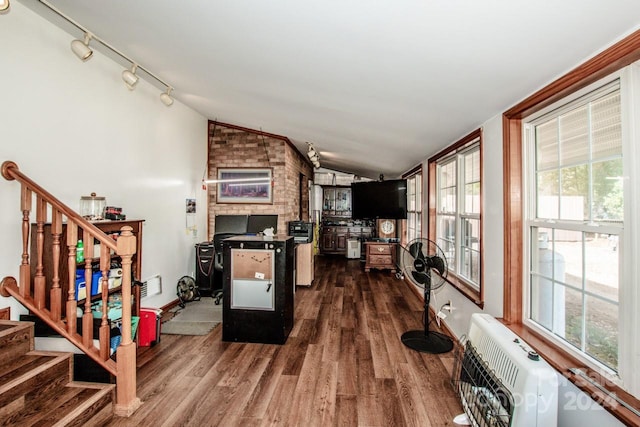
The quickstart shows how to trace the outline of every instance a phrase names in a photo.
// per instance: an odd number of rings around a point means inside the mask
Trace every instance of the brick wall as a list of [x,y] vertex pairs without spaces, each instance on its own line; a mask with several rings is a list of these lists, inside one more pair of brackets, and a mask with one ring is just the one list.
[[[217,203],[216,184],[208,185],[208,235],[211,240],[215,227],[215,216],[223,214],[278,214],[278,233],[286,234],[288,221],[301,219],[308,220],[308,182],[313,176],[313,169],[302,154],[297,151],[288,138],[281,136],[228,124],[209,121],[209,140],[208,179],[216,179],[218,168],[271,168],[273,177],[272,194],[273,202],[269,204],[257,203]],[[302,178],[302,200],[300,200],[300,182]],[[302,217],[299,215],[302,205]]]

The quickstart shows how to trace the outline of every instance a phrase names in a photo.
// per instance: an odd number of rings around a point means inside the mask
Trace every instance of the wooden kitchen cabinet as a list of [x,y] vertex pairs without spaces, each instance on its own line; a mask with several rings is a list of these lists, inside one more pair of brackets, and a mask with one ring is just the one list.
[[348,227],[323,226],[321,232],[321,251],[325,254],[346,254]]
[[351,189],[350,187],[328,186],[323,186],[323,204],[322,213],[323,217],[339,217],[350,218],[352,212]]
[[350,239],[356,239],[362,241],[372,237],[372,228],[369,226],[324,226],[321,228],[320,245],[320,249],[323,254],[341,254],[346,256],[348,241]]

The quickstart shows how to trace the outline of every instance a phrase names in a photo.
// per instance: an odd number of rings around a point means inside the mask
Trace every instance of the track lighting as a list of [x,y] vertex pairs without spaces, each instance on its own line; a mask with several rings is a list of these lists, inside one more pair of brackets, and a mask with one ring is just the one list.
[[10,5],[10,0],[0,0],[0,12],[3,12],[9,9]]
[[309,147],[308,154],[309,158],[310,158],[317,155],[317,153],[311,144]]
[[[136,74],[139,69],[142,73],[142,76],[147,80],[154,80],[160,85],[157,87],[165,87],[167,90],[160,95],[160,99],[165,105],[170,106],[174,101],[171,95],[172,87],[148,69],[140,65],[135,61],[99,37],[52,5],[49,0],[39,0],[40,5],[41,4],[79,30],[84,34],[84,40],[79,39],[71,41],[71,49],[77,57],[83,61],[89,60],[93,53],[93,49],[88,45],[92,40],[95,48],[102,52],[106,49],[128,63],[132,64],[132,68],[122,71],[122,79],[130,90],[134,90],[140,76]],[[0,0],[0,14],[9,8],[10,0]]]
[[311,143],[307,142],[309,148],[307,154],[310,161],[314,166],[315,168],[319,168],[320,166],[319,159],[320,161],[320,156],[319,154]]
[[172,105],[174,101],[174,100],[171,96],[171,92],[173,88],[169,86],[166,91],[166,92],[161,93],[160,98],[161,100],[167,107]]
[[125,69],[122,73],[122,78],[129,90],[134,90],[137,83],[139,79],[136,73],[138,66],[138,65],[134,63],[131,69]]
[[84,40],[76,39],[71,42],[71,49],[76,56],[82,61],[86,61],[92,57],[93,51],[89,46],[89,43],[92,37],[91,33],[85,32]]

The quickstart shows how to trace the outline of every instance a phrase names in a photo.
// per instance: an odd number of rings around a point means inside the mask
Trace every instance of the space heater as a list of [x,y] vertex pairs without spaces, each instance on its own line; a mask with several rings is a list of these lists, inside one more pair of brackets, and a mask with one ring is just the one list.
[[556,371],[520,338],[491,315],[476,313],[472,315],[468,337],[456,357],[456,366],[454,370],[454,384],[459,395],[468,421],[472,426],[520,427],[553,427],[557,426],[558,403],[558,377]]

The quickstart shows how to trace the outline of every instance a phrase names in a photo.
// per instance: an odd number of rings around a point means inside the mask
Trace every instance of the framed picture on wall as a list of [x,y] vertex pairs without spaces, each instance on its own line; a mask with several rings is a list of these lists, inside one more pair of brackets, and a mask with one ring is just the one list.
[[245,203],[250,204],[261,203],[265,203],[269,204],[273,202],[272,187],[272,168],[217,168],[217,186],[216,197],[217,203]]

